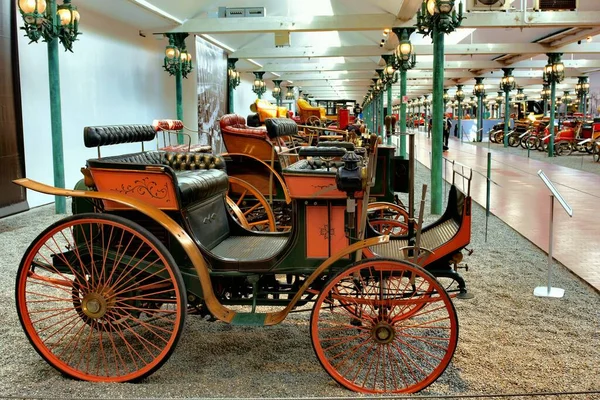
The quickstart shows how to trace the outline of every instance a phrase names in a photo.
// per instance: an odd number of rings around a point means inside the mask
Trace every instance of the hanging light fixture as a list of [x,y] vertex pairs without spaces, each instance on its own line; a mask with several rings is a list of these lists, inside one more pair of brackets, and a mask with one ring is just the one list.
[[72,52],[73,50],[72,46],[80,34],[79,29],[80,15],[76,7],[71,4],[71,0],[63,0],[63,4],[58,5],[56,15],[52,15],[51,12],[56,0],[17,0],[18,7],[24,21],[24,25],[23,29],[27,37],[33,42],[37,42],[41,39],[49,43],[57,37],[65,49]]
[[274,97],[277,101],[278,106],[282,96],[281,89],[280,85],[282,81],[280,80],[273,80],[274,87],[272,93],[273,99]]

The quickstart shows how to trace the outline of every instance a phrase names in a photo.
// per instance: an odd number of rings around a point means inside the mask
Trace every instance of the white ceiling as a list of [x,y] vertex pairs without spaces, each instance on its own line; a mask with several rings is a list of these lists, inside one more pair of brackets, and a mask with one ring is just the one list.
[[[335,28],[348,30],[291,31],[290,39],[292,49],[305,50],[309,55],[312,49],[357,46],[370,50],[370,54],[334,57],[255,58],[255,64],[242,59],[237,63],[238,70],[250,77],[253,70],[261,70],[256,64],[264,66],[263,70],[281,75],[281,79],[294,81],[294,85],[303,84],[308,92],[320,98],[335,99],[340,97],[361,100],[368,89],[375,72],[383,63],[378,54],[391,53],[397,44],[396,35],[390,34],[383,49],[378,46],[382,38],[381,21],[392,21],[398,16],[413,15],[421,0],[152,0],[73,0],[80,10],[91,10],[129,24],[147,33],[167,32],[195,21],[200,26],[213,22],[219,7],[266,7],[265,19],[254,18],[236,19],[235,24],[269,24],[268,33],[254,28],[244,33],[230,33],[228,26],[233,20],[219,20],[223,28],[211,31],[210,36],[227,49],[258,54],[263,49],[275,49],[273,30],[283,29],[299,22],[310,27],[314,17],[333,18],[340,16],[352,25]],[[532,12],[533,0],[525,0],[528,10],[524,12],[520,11],[522,0],[513,0],[514,10],[507,12],[486,12],[484,18],[492,23],[498,17],[508,16],[511,27],[486,28],[485,22],[476,28],[460,29],[446,37],[446,45],[460,44],[477,45],[492,43],[514,44],[510,53],[515,56],[508,64],[529,60],[547,60],[544,54],[521,53],[519,45],[533,42],[572,27],[571,23],[555,23],[532,27],[517,22],[523,18],[527,21],[542,14]],[[475,53],[446,55],[446,61],[455,63],[446,67],[445,87],[453,87],[458,83],[466,85],[465,90],[472,90],[475,75],[487,76],[486,83],[489,92],[496,92],[500,63],[494,68],[478,68],[476,63],[491,61],[503,54],[479,54]],[[588,45],[590,53],[564,54],[564,60],[590,60],[586,68],[568,68],[567,75],[575,76],[600,69],[599,42],[600,26],[587,25],[543,52],[554,51],[562,46],[582,40],[582,52]],[[420,95],[431,92],[431,70],[432,55],[420,55],[415,70],[409,73],[409,95]],[[523,74],[521,80],[525,89],[531,93],[539,93],[542,81],[540,68],[520,68],[515,71]],[[600,0],[580,0],[575,20],[578,16],[600,20]],[[411,39],[414,45],[431,45],[431,39],[414,33]],[[375,22],[371,25],[353,29],[360,24],[361,20]],[[412,23],[396,20],[395,26],[407,26]],[[575,79],[568,79],[565,87],[574,86]],[[482,13],[466,14],[466,25],[470,15],[479,17]],[[265,79],[274,79],[275,75],[265,73]],[[593,36],[593,43],[587,43],[586,36]],[[557,18],[569,13],[553,13]]]

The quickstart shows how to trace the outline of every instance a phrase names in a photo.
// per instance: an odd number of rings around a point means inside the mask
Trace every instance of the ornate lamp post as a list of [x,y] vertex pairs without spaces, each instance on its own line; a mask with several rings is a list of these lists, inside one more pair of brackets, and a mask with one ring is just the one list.
[[544,68],[544,81],[550,83],[550,118],[549,125],[550,137],[548,149],[548,157],[554,157],[554,127],[555,113],[557,108],[556,105],[556,84],[561,82],[564,78],[565,74],[564,65],[561,61],[562,53],[548,53],[548,63]]
[[579,112],[583,113],[585,119],[587,112],[587,96],[590,91],[590,85],[587,76],[580,76],[576,85],[576,93],[579,100]]
[[510,92],[516,88],[516,82],[514,76],[511,75],[514,68],[503,68],[504,75],[500,83],[500,88],[505,94],[504,105],[505,103],[504,124],[504,147],[507,148],[508,146],[508,131],[510,119]]
[[564,91],[563,97],[562,98],[562,102],[564,105],[564,117],[566,118],[568,114],[568,109],[571,104],[572,104],[573,100],[570,94],[570,91]]
[[286,88],[286,100],[294,100],[295,98],[294,90],[294,86],[292,86],[288,85]]
[[[387,88],[387,105],[388,115],[391,115],[393,113],[392,108],[392,94],[393,84],[397,82],[398,78],[396,73],[395,62],[395,54],[386,54],[381,56],[387,64],[383,72],[385,84]],[[391,136],[392,132],[386,132],[387,142],[388,146],[392,144]]]
[[[24,27],[25,35],[32,41],[29,43],[37,42],[41,39],[47,43],[50,102],[51,130],[53,163],[54,187],[65,188],[63,143],[62,132],[62,118],[60,88],[60,79],[58,45],[60,41],[64,49],[73,52],[73,44],[80,34],[79,29],[80,15],[76,7],[71,4],[71,0],[64,0],[62,5],[58,6],[56,0],[18,0],[17,4],[24,22]],[[55,213],[61,214],[66,212],[66,198],[58,195],[55,199]]]
[[424,95],[423,98],[422,102],[424,109],[424,122],[425,130],[426,130],[428,134],[428,138],[429,138],[428,119],[428,110],[429,106],[431,103],[432,102],[428,99],[429,95]]
[[544,116],[546,116],[548,109],[548,101],[550,98],[550,88],[548,84],[544,82],[543,88],[541,92],[541,97],[543,101],[544,107]]
[[276,99],[276,102],[277,106],[281,106],[281,100],[282,94],[280,85],[282,81],[280,80],[273,80],[274,87],[272,92],[272,96]]
[[416,120],[419,124],[417,128],[418,131],[421,127],[420,122],[422,113],[421,112],[421,106],[423,105],[422,98],[421,96],[420,96],[416,98],[416,109],[417,107],[416,116]]
[[386,87],[385,80],[384,69],[377,69],[376,72],[378,76],[377,85],[378,92],[377,103],[377,134],[382,136],[383,139],[384,133],[384,99],[385,85]]
[[447,108],[448,104],[448,103],[450,100],[450,96],[448,92],[449,90],[448,88],[444,88],[443,91],[443,96],[444,114]]
[[431,173],[431,214],[442,214],[442,176],[443,118],[443,106],[444,66],[444,35],[452,32],[460,26],[463,18],[462,11],[462,2],[459,3],[459,9],[458,13],[454,10],[455,0],[424,0],[421,8],[417,13],[417,22],[416,26],[420,34],[431,36],[434,48],[433,65],[433,96],[432,119],[432,150]]
[[407,71],[413,68],[416,64],[416,57],[413,46],[410,41],[410,36],[415,30],[415,28],[392,28],[392,30],[397,36],[399,43],[395,51],[396,61],[396,68],[399,72],[400,78],[400,97],[401,101],[400,112],[400,156],[406,159],[407,154],[406,147],[407,119],[407,104],[404,100],[407,95]]
[[496,93],[498,94],[495,100],[496,101],[497,109],[497,118],[500,119],[502,115],[501,111],[501,107],[504,102],[504,96],[503,92],[500,91]]
[[477,98],[477,136],[476,140],[480,142],[482,141],[483,123],[483,99],[486,95],[485,86],[483,83],[484,79],[483,77],[475,77],[476,83],[474,87],[473,93]]
[[240,73],[235,69],[235,65],[238,60],[237,58],[230,58],[227,60],[228,72],[228,105],[229,113],[234,113],[234,91],[236,87],[240,85]]
[[252,90],[252,91],[257,94],[259,100],[260,99],[261,99],[263,94],[266,92],[266,85],[263,79],[264,73],[266,72],[259,71],[257,72],[253,72],[255,76],[255,79],[253,83]]
[[[183,120],[183,98],[182,79],[186,77],[193,70],[192,57],[188,52],[186,48],[185,41],[188,35],[187,33],[167,33],[166,35],[170,43],[166,46],[163,67],[171,76],[175,75],[176,95],[176,109],[177,119]],[[178,144],[183,144],[183,135],[179,134],[177,136]]]
[[465,95],[462,89],[463,85],[457,85],[457,90],[455,94],[455,99],[457,106],[457,135],[454,136],[461,136],[462,126],[462,121],[461,123],[462,115],[462,103],[465,98]]

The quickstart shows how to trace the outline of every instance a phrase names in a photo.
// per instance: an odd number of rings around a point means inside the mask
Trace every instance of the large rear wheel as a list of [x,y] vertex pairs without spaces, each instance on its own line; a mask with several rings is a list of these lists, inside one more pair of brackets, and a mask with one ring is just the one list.
[[183,281],[174,260],[160,241],[144,228],[124,218],[112,215],[81,214],[66,218],[50,226],[34,240],[24,255],[17,274],[16,289],[16,302],[19,318],[27,336],[36,351],[51,365],[65,375],[82,380],[102,382],[116,382],[137,381],[153,373],[170,357],[177,343],[184,325],[186,307]]
[[420,267],[411,263],[394,260],[372,259],[357,263],[335,276],[321,292],[314,306],[311,317],[311,336],[314,349],[319,360],[328,373],[340,384],[351,390],[364,393],[413,393],[424,389],[436,380],[444,371],[452,359],[458,341],[458,322],[454,306],[445,290],[432,275]]

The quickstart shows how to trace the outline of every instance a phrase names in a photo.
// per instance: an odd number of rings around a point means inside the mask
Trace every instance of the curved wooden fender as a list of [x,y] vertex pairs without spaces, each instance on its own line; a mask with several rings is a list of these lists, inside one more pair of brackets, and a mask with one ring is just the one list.
[[274,325],[283,321],[299,300],[304,293],[315,280],[328,268],[336,261],[346,256],[362,249],[381,244],[386,244],[389,240],[389,235],[386,235],[359,241],[347,247],[343,250],[333,255],[322,263],[305,281],[286,308],[278,312],[272,313],[268,313],[265,320],[265,325]]
[[159,223],[173,235],[179,242],[192,262],[199,278],[205,302],[212,315],[220,320],[229,323],[233,320],[236,312],[227,308],[221,304],[215,295],[212,286],[208,267],[204,260],[200,251],[193,240],[182,227],[162,211],[155,207],[143,202],[119,193],[90,191],[74,190],[58,188],[40,183],[26,178],[14,180],[13,183],[32,190],[50,195],[89,198],[114,201],[126,205],[143,213]]
[[262,164],[270,170],[271,174],[273,174],[279,182],[282,187],[285,198],[286,204],[291,204],[291,199],[288,188],[283,179],[271,166],[262,160],[254,156],[242,153],[221,153],[220,156],[241,156],[250,158]]

